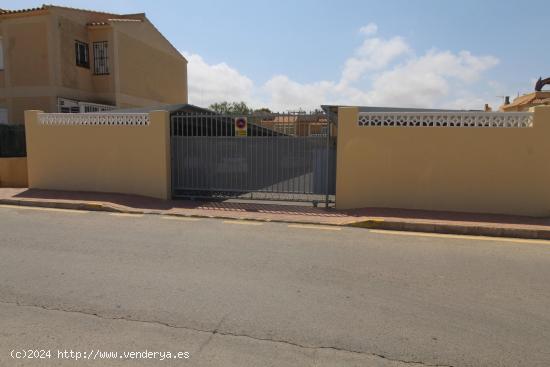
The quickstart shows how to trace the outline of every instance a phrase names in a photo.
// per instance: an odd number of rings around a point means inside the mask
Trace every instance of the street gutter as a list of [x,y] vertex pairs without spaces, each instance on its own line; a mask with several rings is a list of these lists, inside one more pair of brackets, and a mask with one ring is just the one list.
[[239,215],[208,215],[173,213],[167,213],[161,210],[143,210],[122,208],[100,202],[71,202],[47,200],[36,200],[0,199],[0,204],[8,205],[49,208],[94,211],[100,211],[116,213],[165,215],[179,217],[227,219],[233,219],[264,222],[308,224],[314,225],[347,227],[371,229],[415,232],[496,237],[550,240],[550,229],[512,228],[506,226],[473,224],[473,225],[431,222],[422,222],[390,219],[374,218],[365,219],[343,223],[329,223],[312,220],[288,220],[245,217],[240,212]]

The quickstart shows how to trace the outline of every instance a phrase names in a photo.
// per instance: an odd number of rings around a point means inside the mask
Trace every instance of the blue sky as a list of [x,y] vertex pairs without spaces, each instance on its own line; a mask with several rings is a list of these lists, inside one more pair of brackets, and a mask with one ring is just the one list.
[[[311,108],[326,103],[431,107],[482,108],[484,103],[499,105],[499,95],[515,95],[532,91],[536,77],[550,77],[550,44],[547,40],[547,0],[532,0],[524,5],[517,1],[470,0],[454,1],[434,0],[412,1],[312,1],[308,0],[250,1],[176,1],[164,0],[104,1],[57,0],[55,4],[122,13],[144,12],[157,27],[189,60],[190,102],[203,105],[219,100],[244,100],[250,104],[278,109]],[[0,8],[23,8],[41,5],[40,1],[20,0],[0,1]]]

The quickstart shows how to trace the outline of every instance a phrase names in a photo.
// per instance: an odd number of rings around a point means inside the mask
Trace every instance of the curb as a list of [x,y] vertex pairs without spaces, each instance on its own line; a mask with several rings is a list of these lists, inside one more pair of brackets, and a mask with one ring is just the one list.
[[94,211],[98,211],[115,212],[124,213],[129,212],[112,207],[99,203],[75,203],[69,202],[47,201],[22,200],[10,199],[0,199],[0,204],[7,205],[25,206],[32,207],[39,207],[61,209],[79,210]]
[[335,226],[345,226],[345,224],[326,223],[322,223],[314,221],[301,221],[277,219],[255,218],[250,218],[239,216],[215,215],[186,214],[182,213],[164,213],[158,210],[131,210],[119,208],[101,203],[86,203],[64,202],[45,200],[32,200],[26,199],[22,200],[14,199],[0,199],[0,205],[7,205],[61,209],[110,212],[128,214],[138,214],[161,215],[179,217],[213,219],[236,220],[262,222],[308,224],[312,225]]
[[429,223],[407,222],[375,218],[349,223],[323,223],[312,221],[303,221],[275,219],[252,218],[218,215],[206,215],[171,213],[163,213],[159,211],[130,210],[119,208],[101,203],[64,202],[47,200],[34,200],[0,199],[0,204],[21,206],[76,210],[97,211],[130,214],[153,214],[179,217],[220,219],[231,220],[241,220],[261,222],[288,223],[357,228],[415,232],[447,234],[512,238],[529,239],[550,240],[550,229],[527,229],[483,226],[477,225],[466,225],[439,223]]
[[347,224],[347,226],[359,228],[388,230],[431,233],[479,236],[530,239],[550,240],[550,230],[510,228],[502,227],[491,227],[479,225],[466,225],[439,223],[423,223],[411,222],[389,221],[378,219],[362,221]]

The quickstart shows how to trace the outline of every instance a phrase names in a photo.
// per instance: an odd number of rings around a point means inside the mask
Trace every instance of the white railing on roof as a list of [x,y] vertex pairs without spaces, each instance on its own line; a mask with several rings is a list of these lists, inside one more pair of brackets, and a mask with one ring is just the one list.
[[117,106],[102,104],[98,103],[86,102],[78,101],[65,98],[57,97],[57,112],[64,113],[87,113],[102,112],[117,109]]
[[533,113],[527,112],[361,112],[358,116],[358,125],[362,127],[430,127],[495,128],[529,128],[533,126]]
[[145,113],[81,113],[77,114],[67,113],[40,113],[38,116],[39,123],[46,125],[108,125],[141,126],[149,125],[150,121],[149,114]]
[[117,107],[116,106],[100,104],[95,103],[83,102],[78,102],[79,110],[80,108],[80,113],[90,113],[106,111],[117,109]]

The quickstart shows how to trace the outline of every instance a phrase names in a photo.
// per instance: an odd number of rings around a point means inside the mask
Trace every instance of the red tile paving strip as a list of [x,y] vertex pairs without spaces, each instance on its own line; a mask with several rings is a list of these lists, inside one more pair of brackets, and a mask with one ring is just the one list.
[[27,189],[0,188],[0,203],[9,204],[73,208],[96,210],[192,216],[289,222],[331,225],[352,225],[370,228],[374,228],[431,232],[550,239],[550,218],[536,218],[521,216],[464,213],[417,210],[370,208],[347,210],[326,209],[321,207],[316,208],[310,206],[247,202],[229,202],[173,200],[167,201],[139,196],[118,194]]

